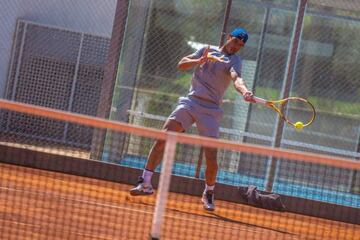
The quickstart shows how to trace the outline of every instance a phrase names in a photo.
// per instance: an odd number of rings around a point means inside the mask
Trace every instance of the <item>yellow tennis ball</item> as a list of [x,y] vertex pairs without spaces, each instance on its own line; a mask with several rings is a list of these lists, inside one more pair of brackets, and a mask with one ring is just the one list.
[[304,126],[303,122],[299,122],[301,121],[297,122],[294,124],[294,125],[296,129],[301,130]]

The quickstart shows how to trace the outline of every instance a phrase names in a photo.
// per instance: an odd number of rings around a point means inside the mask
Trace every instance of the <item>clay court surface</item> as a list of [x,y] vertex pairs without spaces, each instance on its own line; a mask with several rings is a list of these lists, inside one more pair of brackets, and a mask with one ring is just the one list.
[[[128,193],[129,185],[98,180],[65,174],[4,164],[0,164],[0,239],[77,239],[149,239],[156,196],[140,197],[131,197]],[[217,210],[213,213],[204,212],[199,197],[170,193],[166,215],[162,230],[162,239],[219,239],[223,240],[232,239],[322,239],[360,239],[360,226],[289,213],[283,213],[255,208],[246,205],[217,201]]]

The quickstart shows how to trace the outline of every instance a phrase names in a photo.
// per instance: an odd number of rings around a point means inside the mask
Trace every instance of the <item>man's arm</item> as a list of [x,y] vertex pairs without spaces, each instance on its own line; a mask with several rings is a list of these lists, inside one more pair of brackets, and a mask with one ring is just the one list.
[[193,55],[189,55],[182,58],[179,62],[177,66],[180,70],[187,70],[192,68],[198,65],[200,65],[206,62],[207,60],[207,55],[209,51],[209,45],[204,51],[201,57],[199,58],[194,58],[190,57]]
[[231,75],[232,81],[233,79],[235,89],[243,96],[245,101],[251,102],[255,102],[256,101],[252,98],[254,97],[252,92],[248,90],[248,89],[245,82],[235,71],[231,71],[230,73]]

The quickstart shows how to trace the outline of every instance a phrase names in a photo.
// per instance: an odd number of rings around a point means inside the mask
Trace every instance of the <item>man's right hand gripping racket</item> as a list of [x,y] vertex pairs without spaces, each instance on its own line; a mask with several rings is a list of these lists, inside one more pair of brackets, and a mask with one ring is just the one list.
[[281,118],[287,123],[291,125],[297,129],[301,129],[308,126],[313,123],[316,117],[316,112],[314,107],[312,103],[307,100],[303,98],[297,97],[289,97],[284,99],[272,101],[266,100],[262,98],[256,97],[254,96],[253,98],[255,102],[266,106],[278,113]]

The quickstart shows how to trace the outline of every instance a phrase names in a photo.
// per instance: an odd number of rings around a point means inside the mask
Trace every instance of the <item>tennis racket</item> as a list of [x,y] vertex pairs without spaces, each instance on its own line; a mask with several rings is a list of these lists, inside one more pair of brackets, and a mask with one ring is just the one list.
[[[266,106],[278,113],[281,118],[287,123],[291,125],[297,129],[301,129],[308,126],[313,123],[316,117],[316,111],[312,103],[307,100],[303,98],[297,97],[289,97],[284,99],[272,101],[266,100],[262,98],[256,97],[254,96],[255,103],[258,103]],[[285,108],[287,110],[284,112]]]

